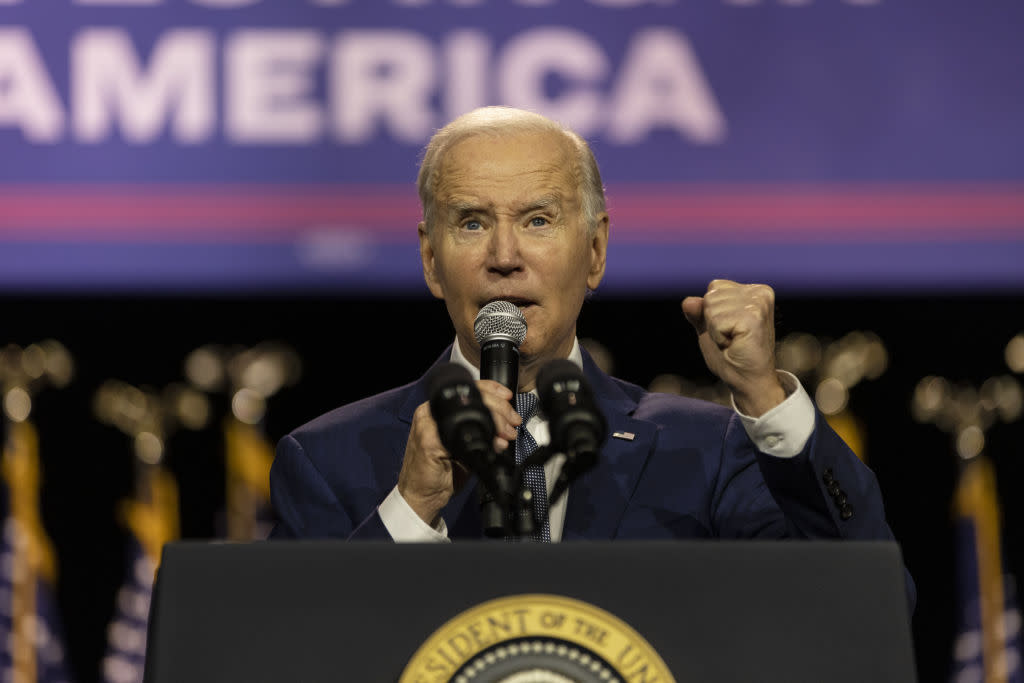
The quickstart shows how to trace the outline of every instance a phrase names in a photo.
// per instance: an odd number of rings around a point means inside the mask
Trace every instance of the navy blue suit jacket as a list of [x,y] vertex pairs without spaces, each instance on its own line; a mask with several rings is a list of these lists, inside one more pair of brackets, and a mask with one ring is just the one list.
[[[634,440],[607,439],[598,465],[570,485],[562,539],[759,538],[809,538],[892,539],[875,476],[819,416],[812,436],[801,454],[787,460],[758,452],[734,412],[719,405],[673,395],[652,393],[602,373],[584,351],[584,371],[611,432],[634,433]],[[410,384],[339,408],[296,429],[279,442],[271,474],[272,501],[279,520],[272,537],[314,538],[389,539],[376,508],[397,483],[414,410],[428,398],[424,378]],[[483,536],[474,486],[468,485],[452,499],[442,512],[454,540]],[[447,362],[451,352],[447,349],[438,362]]]
[[[876,478],[817,412],[815,430],[802,452],[793,458],[779,458],[758,452],[733,410],[715,404],[674,395],[653,393],[603,373],[583,350],[584,372],[612,432],[634,433],[634,440],[607,439],[597,466],[574,481],[569,488],[562,540],[705,538],[774,538],[892,540]],[[424,377],[412,383],[336,409],[307,423],[280,440],[270,476],[272,500],[278,519],[271,538],[328,538],[390,540],[376,508],[396,485],[415,408],[429,399]],[[441,511],[453,540],[483,538],[473,479]],[[914,583],[906,572],[907,606],[912,613],[917,598]],[[448,362],[450,346],[436,362]]]

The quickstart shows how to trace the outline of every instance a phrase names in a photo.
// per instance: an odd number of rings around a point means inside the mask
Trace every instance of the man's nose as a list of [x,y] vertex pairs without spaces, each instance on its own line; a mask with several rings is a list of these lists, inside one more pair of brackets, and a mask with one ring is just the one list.
[[502,274],[508,274],[522,269],[522,256],[520,248],[520,236],[514,225],[506,222],[500,222],[491,232],[488,251],[488,270]]

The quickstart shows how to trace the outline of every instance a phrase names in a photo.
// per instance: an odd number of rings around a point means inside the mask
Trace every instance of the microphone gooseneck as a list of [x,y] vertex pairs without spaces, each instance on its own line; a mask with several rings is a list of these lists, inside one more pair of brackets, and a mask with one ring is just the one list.
[[[493,301],[482,307],[475,318],[474,329],[476,340],[480,348],[480,377],[498,382],[513,392],[512,406],[516,406],[514,395],[518,389],[519,359],[519,347],[525,338],[527,330],[525,318],[517,306],[509,301]],[[504,537],[508,532],[508,528],[505,502],[511,494],[511,471],[514,466],[515,456],[515,443],[510,443],[509,448],[501,455],[493,473],[499,495],[484,487],[480,487],[480,499],[482,522],[485,535],[495,538]]]

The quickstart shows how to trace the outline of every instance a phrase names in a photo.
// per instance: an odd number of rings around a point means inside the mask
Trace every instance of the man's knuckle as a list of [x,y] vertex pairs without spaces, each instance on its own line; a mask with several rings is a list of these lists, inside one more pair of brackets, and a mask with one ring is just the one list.
[[751,292],[753,296],[765,302],[771,303],[774,301],[775,295],[773,288],[766,284],[756,284],[751,286]]

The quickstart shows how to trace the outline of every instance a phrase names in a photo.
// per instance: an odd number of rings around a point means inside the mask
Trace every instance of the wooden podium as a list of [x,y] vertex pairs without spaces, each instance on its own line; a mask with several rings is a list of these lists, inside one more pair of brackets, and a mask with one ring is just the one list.
[[315,682],[490,683],[524,681],[655,683],[684,682],[875,683],[916,681],[902,563],[898,546],[886,542],[796,541],[580,542],[548,545],[487,542],[434,545],[404,545],[331,541],[275,541],[244,544],[178,542],[165,547],[151,611],[145,678],[146,683]]

